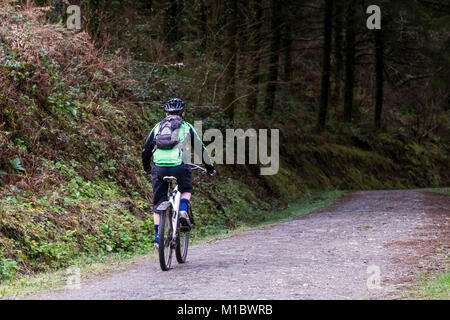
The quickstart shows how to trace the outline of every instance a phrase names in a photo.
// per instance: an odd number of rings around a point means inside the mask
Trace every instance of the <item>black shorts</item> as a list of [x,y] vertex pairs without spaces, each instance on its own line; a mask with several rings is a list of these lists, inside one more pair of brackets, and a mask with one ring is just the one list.
[[163,180],[164,176],[172,176],[177,177],[178,189],[181,193],[188,192],[193,194],[192,175],[192,171],[188,164],[182,164],[178,166],[167,167],[159,166],[155,166],[153,163],[151,171],[153,191],[154,195],[153,200],[153,211],[158,213],[160,212],[156,209],[159,205],[161,203],[168,200],[168,183]]

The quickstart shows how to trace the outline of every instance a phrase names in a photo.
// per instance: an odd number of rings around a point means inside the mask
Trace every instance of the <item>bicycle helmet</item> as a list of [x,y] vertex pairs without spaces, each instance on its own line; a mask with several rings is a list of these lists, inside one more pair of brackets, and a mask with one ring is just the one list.
[[185,105],[185,104],[181,99],[177,98],[171,98],[164,106],[164,110],[169,113],[172,114],[180,114],[184,111]]

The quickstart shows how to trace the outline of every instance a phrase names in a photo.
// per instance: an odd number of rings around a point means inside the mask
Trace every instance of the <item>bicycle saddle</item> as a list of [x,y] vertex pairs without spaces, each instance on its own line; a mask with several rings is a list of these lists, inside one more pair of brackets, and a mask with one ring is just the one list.
[[164,176],[163,179],[164,181],[171,182],[176,182],[177,180],[177,178],[173,176]]

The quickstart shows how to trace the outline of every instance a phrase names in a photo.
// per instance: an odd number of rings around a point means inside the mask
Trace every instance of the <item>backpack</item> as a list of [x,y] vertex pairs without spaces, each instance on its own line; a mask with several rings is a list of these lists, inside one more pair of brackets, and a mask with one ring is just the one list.
[[179,130],[184,120],[180,116],[174,115],[169,115],[162,121],[160,125],[159,132],[156,138],[156,147],[159,149],[173,149],[180,141]]

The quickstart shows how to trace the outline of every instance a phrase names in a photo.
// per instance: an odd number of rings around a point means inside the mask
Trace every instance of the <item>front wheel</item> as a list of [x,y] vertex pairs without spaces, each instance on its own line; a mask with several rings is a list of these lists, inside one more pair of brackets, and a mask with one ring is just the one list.
[[173,230],[172,221],[172,208],[170,207],[165,211],[160,214],[160,223],[158,232],[159,236],[159,256],[160,266],[163,271],[167,271],[170,269],[172,257],[172,253],[173,251],[171,246]]

